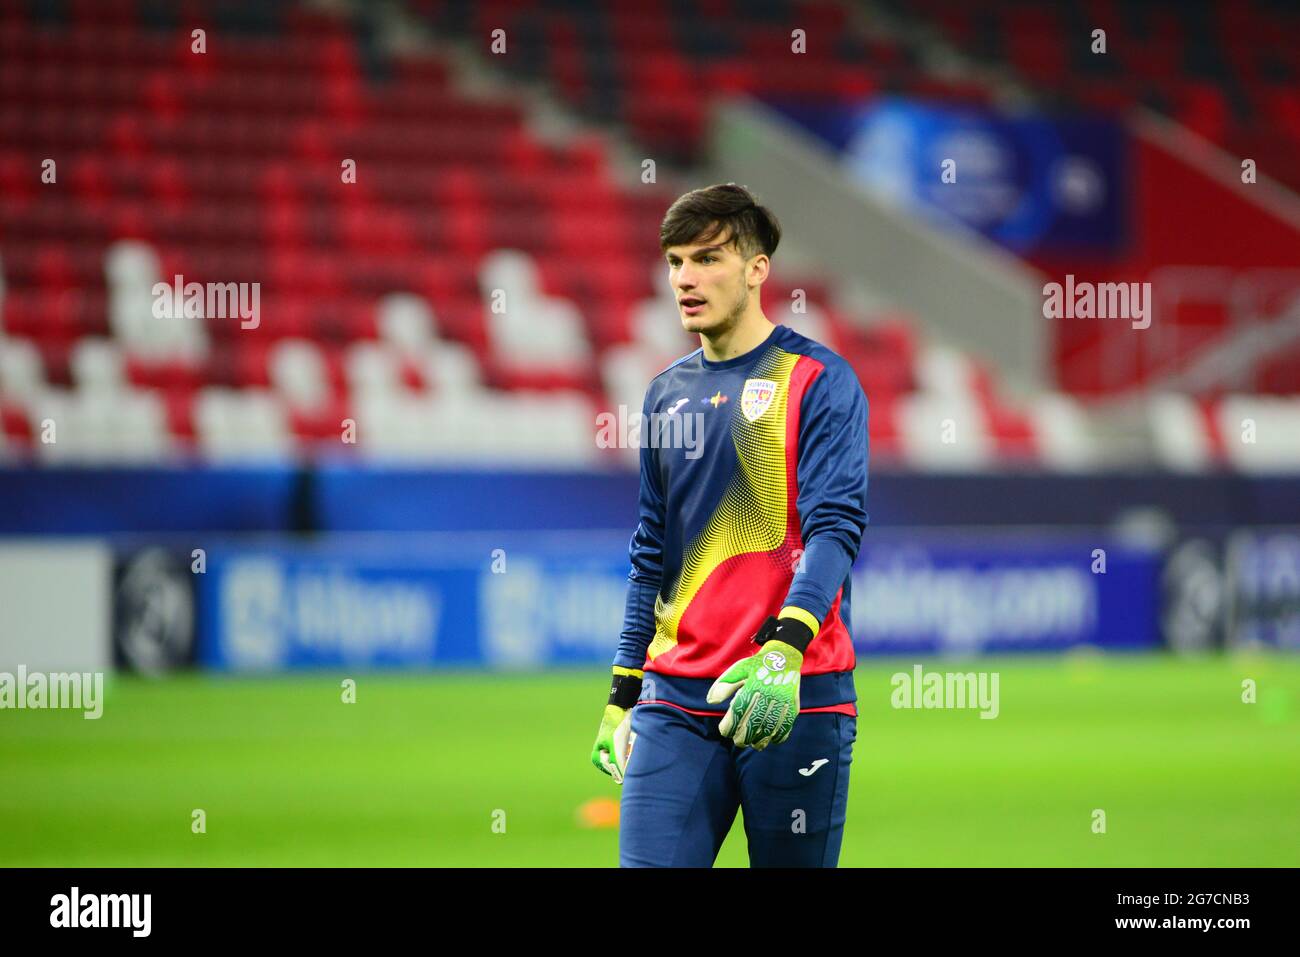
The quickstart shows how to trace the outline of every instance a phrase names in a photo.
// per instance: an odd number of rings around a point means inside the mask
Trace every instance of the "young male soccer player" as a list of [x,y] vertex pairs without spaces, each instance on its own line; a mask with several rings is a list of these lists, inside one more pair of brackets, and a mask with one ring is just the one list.
[[633,536],[625,622],[613,664],[613,683],[591,760],[621,784],[620,864],[624,866],[711,866],[740,807],[752,866],[835,866],[845,819],[850,760],[856,729],[854,654],[849,633],[850,572],[867,520],[867,403],[852,369],[830,349],[765,318],[758,297],[780,238],[780,224],[743,187],[728,183],[688,192],[670,206],[659,235],[684,328],[700,336],[701,347],[657,375],[646,392],[642,416],[670,437],[673,415],[700,415],[700,442],[688,450],[643,437],[640,458],[639,523]]

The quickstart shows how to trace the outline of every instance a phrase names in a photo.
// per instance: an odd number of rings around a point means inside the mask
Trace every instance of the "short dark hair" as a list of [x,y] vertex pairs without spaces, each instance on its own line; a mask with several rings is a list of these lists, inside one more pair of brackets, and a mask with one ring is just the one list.
[[729,230],[728,241],[747,259],[762,252],[770,257],[775,251],[781,238],[781,228],[774,214],[766,207],[759,205],[746,187],[727,182],[693,190],[682,195],[669,208],[660,227],[661,250],[678,245],[706,243]]

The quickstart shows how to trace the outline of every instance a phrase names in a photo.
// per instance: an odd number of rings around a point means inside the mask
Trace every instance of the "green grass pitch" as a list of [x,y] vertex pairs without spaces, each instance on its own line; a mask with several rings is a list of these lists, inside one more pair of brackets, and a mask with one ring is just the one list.
[[[101,720],[66,711],[0,711],[0,865],[7,866],[555,866],[608,866],[616,864],[617,830],[581,827],[577,809],[590,798],[615,798],[619,789],[587,763],[608,684],[602,668],[535,676],[465,673],[357,675],[356,704],[341,703],[341,674],[255,678],[190,676],[154,681],[122,676],[111,679]],[[999,672],[1000,716],[983,721],[975,711],[897,710],[890,706],[890,676],[913,662],[862,660],[857,671],[860,713],[841,866],[1297,866],[1300,860],[1300,661],[1293,657],[1092,657],[926,662],[926,670]],[[720,866],[748,863],[739,819],[719,856]],[[1242,681],[1256,681],[1258,702],[1242,703]],[[206,834],[191,833],[192,810],[206,813]],[[1093,833],[1093,810],[1106,812],[1106,833]]]

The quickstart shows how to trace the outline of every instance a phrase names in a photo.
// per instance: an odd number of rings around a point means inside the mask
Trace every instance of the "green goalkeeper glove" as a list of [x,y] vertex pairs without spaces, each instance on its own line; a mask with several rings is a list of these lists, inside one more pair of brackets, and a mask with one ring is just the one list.
[[718,704],[735,695],[719,725],[719,732],[738,746],[751,746],[761,751],[771,744],[779,744],[788,739],[799,711],[800,670],[803,662],[803,654],[813,637],[813,631],[800,619],[768,617],[753,640],[761,646],[757,654],[734,662],[707,692],[707,703]]
[[608,703],[605,708],[591,756],[592,763],[599,769],[613,778],[615,783],[621,785],[631,748],[631,711],[640,695],[642,680],[642,671],[614,666],[613,679]]

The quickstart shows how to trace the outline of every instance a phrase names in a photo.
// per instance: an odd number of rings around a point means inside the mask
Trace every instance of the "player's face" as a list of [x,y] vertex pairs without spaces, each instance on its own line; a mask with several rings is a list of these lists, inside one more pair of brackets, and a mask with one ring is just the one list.
[[665,252],[669,270],[670,284],[678,305],[683,328],[688,332],[710,334],[722,332],[737,325],[747,306],[749,291],[745,276],[747,261],[723,238],[712,239],[707,243],[669,247]]

